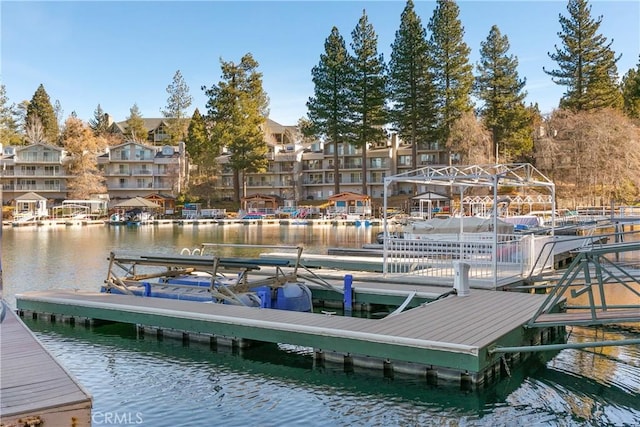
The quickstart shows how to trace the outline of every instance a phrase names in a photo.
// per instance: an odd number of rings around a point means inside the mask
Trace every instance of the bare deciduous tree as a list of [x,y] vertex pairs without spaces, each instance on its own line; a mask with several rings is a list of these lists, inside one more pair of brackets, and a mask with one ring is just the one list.
[[536,147],[536,157],[540,162],[541,170],[552,170],[558,184],[569,189],[575,198],[587,199],[590,204],[608,204],[612,201],[634,201],[638,194],[637,182],[640,178],[640,133],[637,127],[618,110],[607,109],[576,112],[560,109],[553,112],[547,123],[550,135],[540,139]]
[[29,143],[33,144],[47,142],[45,130],[40,119],[37,116],[33,115],[28,118],[25,128],[26,139]]
[[478,121],[475,115],[472,111],[468,111],[461,114],[461,116],[453,122],[449,134],[446,144],[447,149],[453,153],[459,155],[459,163],[464,164],[485,164],[491,162],[492,156],[492,141],[490,132]]

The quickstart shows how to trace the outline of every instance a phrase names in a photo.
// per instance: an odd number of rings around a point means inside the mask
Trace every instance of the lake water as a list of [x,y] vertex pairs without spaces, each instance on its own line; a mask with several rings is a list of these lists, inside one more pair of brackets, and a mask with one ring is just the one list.
[[[479,425],[502,426],[534,425],[563,426],[603,425],[626,426],[640,425],[640,345],[577,350],[566,350],[535,359],[485,390],[468,392],[448,383],[432,386],[417,378],[384,378],[381,372],[356,371],[347,373],[339,366],[315,366],[312,358],[292,347],[265,345],[237,352],[222,348],[214,351],[201,344],[184,345],[179,340],[138,337],[134,327],[110,324],[91,328],[23,319],[36,335],[93,396],[93,425],[198,426],[378,426]],[[165,226],[121,227],[95,226],[80,227],[4,228],[2,236],[2,260],[5,300],[15,309],[15,294],[31,290],[62,288],[97,290],[107,276],[108,252],[115,249],[150,252],[177,253],[183,248],[196,248],[203,242],[302,245],[307,253],[326,253],[328,247],[358,247],[375,241],[376,227],[215,225],[195,226]],[[581,342],[596,336],[598,340],[640,338],[640,326],[625,328],[572,328],[569,342]]]

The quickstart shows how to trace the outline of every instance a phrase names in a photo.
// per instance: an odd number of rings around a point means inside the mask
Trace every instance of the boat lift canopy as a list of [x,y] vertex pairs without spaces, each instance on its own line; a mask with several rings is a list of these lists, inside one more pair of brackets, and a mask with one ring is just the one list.
[[[439,165],[429,166],[384,178],[384,190],[383,221],[384,235],[388,236],[387,205],[390,185],[401,182],[416,184],[418,192],[429,190],[427,186],[434,186],[449,187],[451,196],[454,192],[454,187],[459,190],[460,198],[461,217],[464,211],[464,193],[467,188],[477,188],[482,187],[491,189],[493,194],[494,241],[497,241],[498,201],[498,187],[503,186],[526,188],[540,188],[545,189],[551,193],[552,212],[551,225],[555,224],[555,184],[532,165],[528,163],[514,163],[512,164],[457,165]],[[384,252],[385,264],[383,268],[386,274],[386,263],[388,248],[387,239],[384,239]],[[494,279],[497,281],[497,260],[494,252],[493,261]],[[461,234],[463,229],[461,220]]]

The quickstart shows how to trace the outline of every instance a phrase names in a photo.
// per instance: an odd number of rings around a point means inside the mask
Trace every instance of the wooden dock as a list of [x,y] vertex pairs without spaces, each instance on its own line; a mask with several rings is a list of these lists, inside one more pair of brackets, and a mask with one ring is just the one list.
[[42,345],[15,314],[7,308],[4,319],[0,323],[0,335],[2,343],[0,347],[0,366],[2,367],[0,377],[0,425],[5,426],[21,425],[82,426],[91,426],[91,418],[92,398]]
[[507,358],[489,351],[496,346],[528,345],[542,343],[554,337],[560,328],[530,330],[524,327],[546,297],[542,295],[509,292],[474,290],[467,296],[450,296],[380,319],[357,318],[315,313],[304,313],[187,301],[67,290],[26,292],[16,296],[18,311],[66,319],[99,319],[137,325],[141,332],[172,336],[200,341],[204,338],[212,344],[230,342],[239,345],[255,341],[290,344],[313,348],[316,360],[349,364],[378,368],[386,374],[390,372],[417,373],[432,382],[438,378],[473,385],[489,382],[505,368],[519,360],[522,355],[512,354]]

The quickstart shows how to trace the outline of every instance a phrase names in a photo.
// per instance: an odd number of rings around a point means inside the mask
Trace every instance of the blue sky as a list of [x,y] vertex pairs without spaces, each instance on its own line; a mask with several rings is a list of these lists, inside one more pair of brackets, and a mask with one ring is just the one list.
[[[331,28],[336,26],[349,46],[352,33],[364,9],[378,36],[378,50],[388,59],[405,1],[120,1],[49,1],[41,2],[4,0],[0,2],[1,24],[1,52],[0,75],[10,101],[16,103],[31,99],[39,84],[43,84],[53,103],[59,99],[66,118],[74,110],[82,120],[90,120],[98,104],[117,121],[125,120],[135,102],[145,118],[160,117],[168,96],[166,90],[177,70],[181,71],[194,101],[189,114],[197,107],[204,114],[207,100],[201,87],[220,82],[220,60],[238,62],[245,53],[251,53],[260,65],[264,88],[270,99],[270,118],[284,125],[293,125],[306,114],[306,102],[313,93],[311,70],[318,62]],[[511,43],[510,53],[519,58],[519,77],[527,79],[527,102],[537,102],[544,114],[556,107],[565,88],[554,84],[541,68],[556,69],[556,65],[547,55],[560,41],[557,32],[562,31],[557,16],[567,14],[566,1],[483,1],[458,1],[466,42],[471,49],[471,62],[475,65],[479,58],[480,42],[485,40],[492,25],[496,24]],[[612,49],[623,56],[617,64],[620,77],[638,64],[640,51],[640,3],[636,0],[591,1],[592,17],[604,16],[599,32],[613,42]],[[435,1],[414,0],[417,12],[426,28],[435,6]]]

